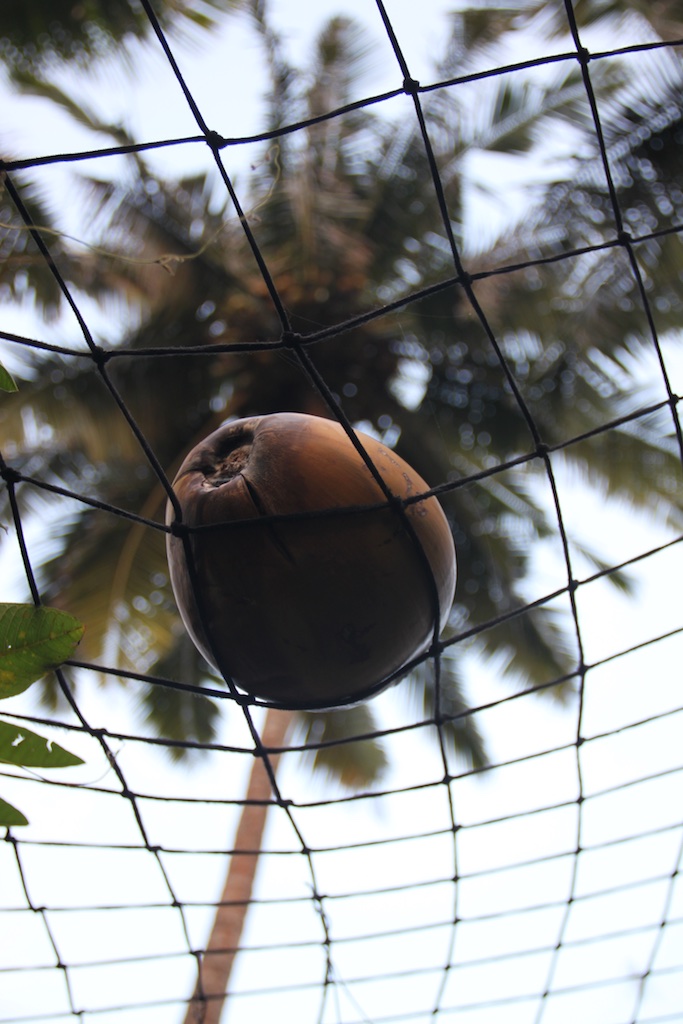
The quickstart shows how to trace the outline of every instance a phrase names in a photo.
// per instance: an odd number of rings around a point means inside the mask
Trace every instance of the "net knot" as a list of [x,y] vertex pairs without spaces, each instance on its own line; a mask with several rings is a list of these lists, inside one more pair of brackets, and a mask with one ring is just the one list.
[[281,340],[283,345],[288,348],[293,349],[298,348],[301,342],[301,336],[299,333],[289,330],[287,330],[282,332]]
[[189,536],[190,532],[186,524],[181,521],[174,519],[169,525],[170,534],[174,537],[182,539]]
[[111,353],[98,346],[93,346],[91,352],[91,356],[94,363],[98,370],[102,370],[105,366],[111,357]]
[[16,470],[3,464],[0,467],[0,477],[9,485],[15,485],[22,481],[22,475]]
[[207,133],[206,138],[207,145],[215,152],[225,147],[227,143],[225,138],[219,133],[216,131],[212,130]]

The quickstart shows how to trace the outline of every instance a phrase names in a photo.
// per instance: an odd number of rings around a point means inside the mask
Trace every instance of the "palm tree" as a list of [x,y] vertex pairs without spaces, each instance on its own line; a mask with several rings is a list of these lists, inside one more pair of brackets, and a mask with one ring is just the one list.
[[[335,18],[321,33],[307,76],[290,68],[261,1],[250,5],[273,79],[268,128],[275,133],[252,184],[253,233],[279,297],[275,305],[240,224],[231,223],[229,205],[207,212],[210,181],[202,175],[172,183],[155,176],[137,155],[133,184],[123,199],[117,186],[90,182],[102,228],[102,246],[121,258],[73,259],[73,281],[100,294],[116,290],[141,312],[110,363],[110,377],[169,477],[188,448],[227,417],[286,409],[333,414],[305,369],[325,380],[352,423],[369,423],[431,482],[446,484],[441,495],[456,536],[462,581],[450,623],[453,637],[469,632],[485,654],[504,653],[513,671],[544,691],[568,698],[576,663],[566,633],[544,606],[526,608],[519,586],[528,573],[530,544],[554,529],[534,494],[525,464],[494,473],[496,465],[533,452],[536,442],[560,448],[602,486],[669,516],[680,527],[683,513],[666,477],[675,479],[676,451],[660,421],[633,420],[629,429],[599,433],[587,445],[565,443],[635,411],[636,373],[624,354],[643,349],[649,328],[629,310],[615,318],[615,296],[634,301],[635,282],[624,266],[602,263],[598,248],[580,284],[599,269],[601,287],[588,302],[577,302],[576,263],[537,261],[557,250],[599,245],[610,236],[610,195],[591,152],[576,162],[574,178],[583,180],[582,196],[562,182],[546,187],[532,231],[528,222],[483,252],[463,236],[462,161],[474,149],[530,150],[539,124],[571,123],[588,143],[594,136],[585,120],[582,84],[571,70],[538,95],[495,82],[475,119],[454,88],[437,91],[424,106],[449,217],[445,224],[435,193],[424,141],[413,123],[393,124],[361,107],[331,119],[324,115],[347,104],[350,83],[363,72],[367,42],[353,23]],[[22,383],[23,402],[44,429],[35,445],[16,404],[0,409],[0,435],[34,476],[78,492],[87,466],[94,496],[141,517],[137,523],[84,506],[65,519],[58,554],[41,568],[43,591],[52,604],[64,604],[89,625],[84,656],[133,673],[154,670],[160,683],[145,690],[147,714],[161,734],[190,750],[212,738],[218,706],[204,695],[162,684],[168,677],[201,687],[208,672],[179,628],[166,577],[162,529],[165,488],[148,470],[141,474],[139,447],[90,362],[46,354],[34,378]],[[316,765],[358,788],[371,784],[386,764],[368,705],[349,711],[297,717],[304,741],[314,736]],[[189,1020],[218,1021],[259,859],[233,856]],[[615,114],[612,161],[632,171],[618,195],[649,207],[677,193],[667,145],[650,153],[654,175],[642,165],[642,122],[651,116],[622,80],[605,82]],[[455,646],[443,657],[438,704],[442,734],[452,753],[480,765],[486,756],[463,697]],[[475,67],[491,41],[490,22],[463,11],[440,74],[444,80]],[[235,849],[259,850],[272,781],[263,760],[256,758]],[[466,289],[455,284],[449,230],[464,252],[486,323],[474,317]],[[274,709],[267,714],[262,738],[274,770],[293,718]],[[407,681],[431,720],[437,707],[434,677],[425,663]],[[682,258],[671,235],[650,241],[673,283]],[[306,366],[276,346],[285,323],[305,340]],[[44,304],[58,301],[53,278],[31,262],[28,270]],[[24,186],[26,214],[41,225],[49,218]],[[668,109],[669,80],[656,82],[651,108]],[[627,383],[616,389],[611,361],[622,363]],[[610,447],[616,437],[627,455],[628,473]],[[310,124],[292,135],[276,132],[299,119]],[[534,266],[503,274],[504,265],[523,264],[533,254]],[[495,35],[513,24],[504,8]],[[112,130],[84,111],[94,131]],[[4,273],[10,284],[18,267],[8,260]],[[601,338],[601,358],[591,352],[594,337]],[[71,103],[52,87],[53,102]],[[674,114],[660,134],[676,130]],[[502,341],[497,352],[485,328]],[[600,572],[599,556],[585,552]],[[334,740],[357,737],[339,748]]]
[[[126,0],[119,4],[110,4],[101,0],[85,4],[74,3],[70,0],[31,0],[31,4],[19,3],[6,4],[0,12],[0,61],[12,70],[43,69],[58,61],[68,61],[86,67],[93,58],[107,55],[113,47],[125,47],[132,39],[141,40],[150,35],[150,22],[143,5]],[[186,35],[193,29],[212,29],[216,23],[214,15],[239,5],[239,0],[206,0],[201,9],[187,0],[153,0],[151,7],[163,29]]]

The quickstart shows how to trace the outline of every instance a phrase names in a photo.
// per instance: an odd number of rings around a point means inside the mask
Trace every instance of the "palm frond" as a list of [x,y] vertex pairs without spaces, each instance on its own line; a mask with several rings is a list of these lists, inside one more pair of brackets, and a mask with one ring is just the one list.
[[[56,59],[84,66],[93,59],[107,55],[116,46],[125,58],[127,44],[133,39],[143,39],[151,33],[151,26],[142,6],[128,3],[112,5],[103,0],[88,3],[84,9],[68,0],[39,0],[28,6],[22,3],[3,6],[0,10],[0,58],[12,69],[25,70],[27,66],[40,69]],[[242,0],[203,0],[199,3],[182,0],[155,0],[154,9],[163,29],[186,35],[191,28],[205,30],[215,27],[217,13],[240,9]]]
[[[0,285],[6,289],[11,299],[18,303],[29,301],[35,302],[43,316],[49,320],[57,315],[63,299],[59,288],[31,234],[30,228],[17,213],[4,185],[0,181]],[[55,218],[39,188],[25,176],[19,175],[15,181],[32,224],[45,228],[54,254],[57,258],[64,257],[68,265],[68,256],[60,239]]]
[[380,742],[371,735],[377,730],[377,724],[372,710],[367,704],[328,712],[297,713],[296,720],[297,730],[296,743],[320,745],[302,755],[303,760],[311,769],[351,790],[365,789],[380,779],[388,764],[386,755]]
[[[221,711],[219,702],[205,695],[161,685],[145,684],[139,697],[138,710],[146,723],[152,727],[156,735],[163,739],[202,744],[208,744],[215,740]],[[206,681],[209,669],[187,636],[183,634],[177,638],[177,645],[155,663],[155,674],[164,678],[168,669],[171,674],[179,674],[183,683],[198,686]],[[167,749],[172,761],[184,761],[196,758],[200,753],[195,749],[181,745],[170,745]],[[218,682],[212,675],[211,682],[214,687]]]
[[[358,86],[373,66],[375,49],[366,29],[351,18],[338,16],[325,23],[314,44],[313,58],[308,72],[311,84],[307,93],[308,107],[311,116],[327,113],[349,102],[352,89]],[[323,130],[337,133],[344,124],[343,119],[338,125],[329,121]]]
[[[66,453],[71,452],[95,467],[121,459],[131,459],[139,454],[139,447],[124,419],[108,399],[107,392],[86,359],[77,371],[61,357],[42,359],[34,365],[34,379],[21,380],[20,402],[4,403],[0,411],[0,437],[4,445],[11,444],[25,457],[41,454],[49,445]],[[31,416],[25,415],[30,408]]]
[[434,666],[429,662],[424,662],[411,672],[404,683],[415,703],[419,703],[426,718],[437,721],[445,747],[447,757],[469,768],[483,768],[488,760],[485,741],[476,723],[475,717],[471,712],[471,705],[464,695],[464,684],[458,669],[456,654],[446,653],[440,658],[440,671],[437,685]]
[[584,480],[607,497],[618,498],[630,507],[652,513],[679,532],[683,526],[683,516],[681,455],[678,440],[673,434],[673,424],[669,415],[671,426],[667,429],[665,416],[650,417],[627,429],[607,430],[586,441],[567,450],[565,456],[573,466],[578,467]]
[[[662,39],[679,39],[683,31],[683,24],[677,3],[668,2],[654,5],[642,0],[637,0],[626,8],[617,0],[578,0],[574,5],[575,16],[580,27],[596,26],[600,24],[615,31],[628,19],[633,33],[639,28],[644,41],[652,38],[653,32]],[[547,6],[551,24],[556,34],[566,34],[567,24],[563,10],[552,5],[543,5]]]
[[77,100],[52,81],[48,81],[27,68],[14,70],[12,77],[13,86],[22,94],[34,96],[48,101],[52,104],[63,109],[74,121],[93,133],[104,133],[122,145],[128,145],[133,141],[122,126],[106,123],[81,99]]
[[555,609],[544,605],[528,607],[520,597],[502,603],[501,611],[509,615],[478,635],[478,644],[485,657],[501,656],[505,672],[522,681],[523,686],[538,687],[540,694],[562,702],[567,702],[575,691],[574,675],[578,667],[578,652],[575,648],[565,622]]
[[613,568],[611,563],[602,558],[589,546],[572,537],[571,545],[588,563],[597,573],[606,575],[610,582],[614,586],[626,596],[633,596],[635,591],[634,580],[626,571]]
[[244,5],[253,21],[262,43],[265,61],[270,81],[270,101],[267,112],[267,130],[276,130],[297,120],[301,113],[299,92],[297,88],[300,78],[300,72],[291,66],[286,56],[281,38],[268,16],[266,0],[245,0]]

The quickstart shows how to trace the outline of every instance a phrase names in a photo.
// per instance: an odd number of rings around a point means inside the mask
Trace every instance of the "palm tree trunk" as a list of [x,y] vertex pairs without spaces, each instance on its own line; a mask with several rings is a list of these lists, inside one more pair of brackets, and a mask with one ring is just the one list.
[[[238,825],[223,891],[200,967],[201,985],[197,984],[193,997],[188,1006],[184,1024],[219,1024],[226,997],[231,972],[238,951],[259,861],[259,852],[243,853],[238,851],[260,851],[271,797],[270,779],[262,759],[255,756],[250,776],[245,801]],[[261,740],[266,748],[283,747],[292,714],[271,709],[266,715]],[[269,759],[274,771],[279,760],[279,755],[271,755]]]

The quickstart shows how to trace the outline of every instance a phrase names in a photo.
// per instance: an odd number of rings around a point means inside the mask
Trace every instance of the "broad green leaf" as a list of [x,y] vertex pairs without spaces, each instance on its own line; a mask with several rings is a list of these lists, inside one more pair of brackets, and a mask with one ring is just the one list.
[[0,799],[0,825],[9,827],[14,826],[22,826],[28,824],[28,819],[16,808],[1,798]]
[[83,760],[52,741],[20,726],[0,720],[0,761],[17,765],[47,768],[65,767],[82,764]]
[[18,388],[10,373],[6,369],[0,362],[0,390],[7,392],[16,392]]
[[67,659],[82,638],[84,627],[73,617],[56,609],[18,604],[0,604],[0,699],[20,693],[51,669],[60,665]]

